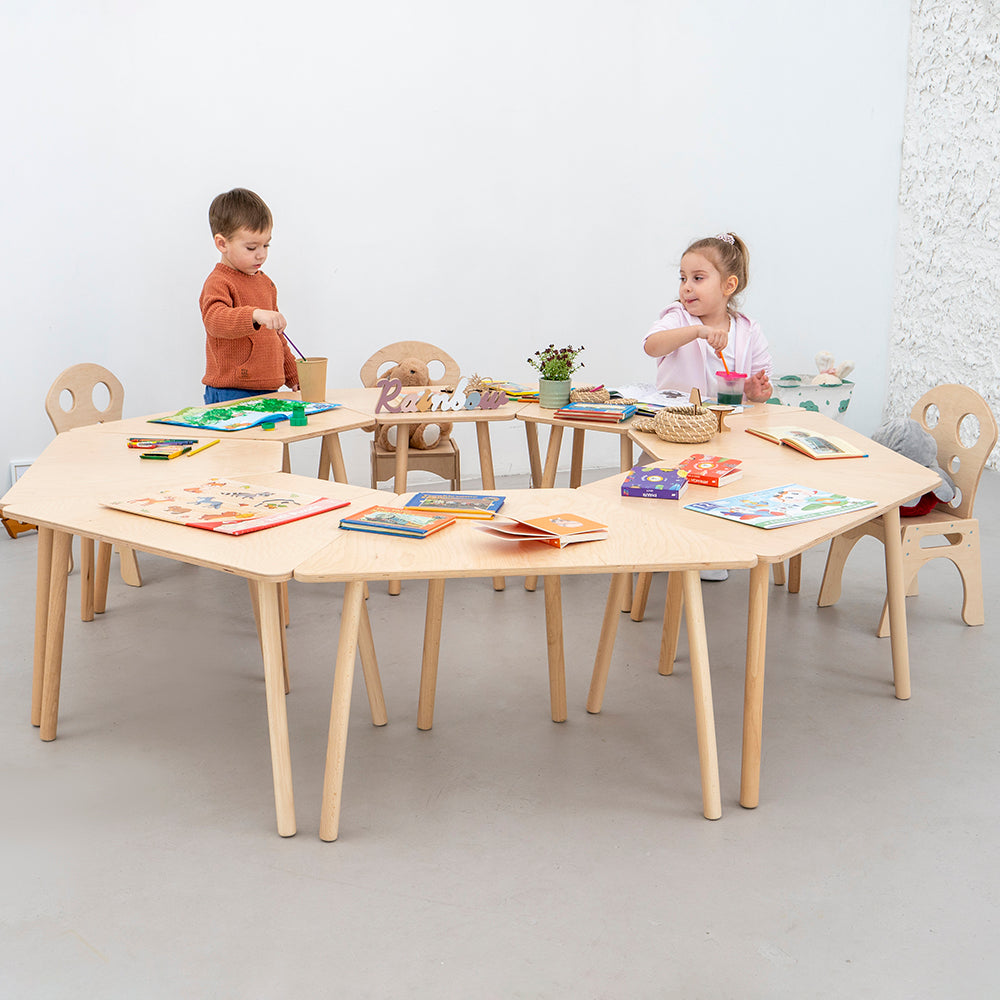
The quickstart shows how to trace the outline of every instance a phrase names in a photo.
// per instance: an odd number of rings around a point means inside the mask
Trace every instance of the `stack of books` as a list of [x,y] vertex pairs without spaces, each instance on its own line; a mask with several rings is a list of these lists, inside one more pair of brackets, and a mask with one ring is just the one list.
[[403,508],[380,506],[372,506],[361,511],[354,516],[341,518],[340,527],[344,529],[388,534],[416,538],[424,538],[456,522],[453,515],[421,513]]
[[741,460],[699,453],[694,453],[678,464],[677,469],[685,474],[689,484],[719,487],[735,481],[742,477]]
[[618,423],[628,419],[636,412],[636,406],[632,404],[601,404],[577,402],[568,404],[558,409],[553,413],[557,417],[567,419],[575,419],[611,423]]

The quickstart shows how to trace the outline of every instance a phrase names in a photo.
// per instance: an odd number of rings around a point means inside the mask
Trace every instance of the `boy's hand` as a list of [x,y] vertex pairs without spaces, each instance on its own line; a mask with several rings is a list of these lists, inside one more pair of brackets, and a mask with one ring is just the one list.
[[699,331],[698,335],[700,339],[705,339],[711,348],[716,351],[720,351],[725,348],[728,342],[728,335],[729,331],[728,327],[717,327],[703,326]]
[[757,403],[767,401],[772,395],[772,387],[765,371],[761,370],[750,377],[746,382],[744,392],[748,401]]
[[286,320],[280,312],[266,310],[255,308],[252,315],[253,322],[262,328],[266,328],[280,332],[286,328],[287,324]]

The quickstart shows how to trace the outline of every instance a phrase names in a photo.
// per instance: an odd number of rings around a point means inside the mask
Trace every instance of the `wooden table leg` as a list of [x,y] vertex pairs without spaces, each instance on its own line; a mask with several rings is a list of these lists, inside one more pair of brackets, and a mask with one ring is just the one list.
[[333,480],[340,483],[348,483],[343,455],[338,433],[334,432],[323,436],[321,440],[318,476],[321,479],[329,479],[331,471]]
[[291,469],[289,444],[285,443],[283,444],[282,467],[282,473],[290,473]]
[[95,569],[94,600],[94,610],[96,614],[103,614],[106,608],[110,571],[110,566],[113,549],[112,543],[104,541],[98,542]]
[[95,544],[93,539],[80,537],[80,577],[81,621],[88,622],[93,620],[95,612]]
[[630,438],[625,434],[620,435],[620,472],[624,473],[630,471],[633,466],[633,444]]
[[278,832],[283,838],[296,834],[290,751],[284,685],[285,650],[283,628],[281,622],[279,584],[267,582],[253,582],[257,590],[257,603],[259,607],[265,687],[277,826]]
[[[553,488],[555,480],[563,431],[563,427],[559,425],[551,425],[550,430],[545,465],[541,482],[541,488]],[[537,577],[528,575],[525,579],[524,586],[525,590],[532,592],[537,588]]]
[[571,488],[578,488],[582,481],[582,468],[585,438],[585,428],[573,428],[570,479],[569,484]]
[[565,722],[567,718],[567,706],[561,596],[561,578],[557,576],[545,576],[543,580],[544,591],[551,716],[553,722]]
[[[394,477],[393,489],[397,495],[406,493],[407,487],[409,439],[408,426],[398,424],[396,438]],[[398,596],[401,590],[400,580],[389,580],[388,585],[388,593],[392,596]]]
[[647,572],[640,572],[637,576],[634,592],[631,603],[630,616],[633,621],[639,622],[643,620],[652,578],[652,574]]
[[[478,421],[476,427],[482,484],[485,491],[495,491],[496,486],[490,439],[489,424],[484,421]],[[494,591],[503,591],[505,587],[505,577],[493,577]]]
[[629,574],[619,573],[612,576],[609,590],[587,703],[587,711],[595,714],[601,711],[618,625],[619,611],[623,593],[627,585]]
[[384,726],[388,721],[385,701],[377,661],[372,629],[366,605],[362,600],[358,639],[360,656],[373,725]]
[[[261,618],[258,586],[255,580],[247,578],[258,641],[264,656],[264,638]],[[290,693],[290,677],[288,667],[287,645],[284,632],[284,623],[282,619],[281,638],[281,647],[283,674],[283,682],[285,694]],[[287,586],[282,583],[282,597],[287,593]],[[283,601],[279,600],[279,614],[281,611]]]
[[905,602],[905,588],[899,507],[895,507],[883,513],[884,541],[888,608],[892,663],[896,699],[906,700],[911,696]]
[[53,741],[56,737],[57,731],[67,587],[67,575],[65,571],[72,544],[72,535],[63,531],[53,531],[52,554],[44,650],[40,727],[40,738],[44,741]]
[[[38,529],[35,620],[31,712],[31,724],[37,727],[41,725],[42,709],[42,698],[52,570],[53,540],[53,529],[39,525]],[[65,574],[65,566],[61,566],[57,571]]]
[[708,819],[718,819],[722,815],[717,746],[706,631],[699,572],[695,570],[683,570],[683,588],[690,653],[703,802],[703,815]]
[[432,728],[442,625],[445,579],[428,579],[428,584],[424,639],[418,702],[417,723],[418,729],[425,731]]
[[789,558],[788,575],[788,592],[792,594],[800,593],[801,577],[802,553],[799,553]]
[[747,808],[755,808],[759,801],[759,794],[762,736],[762,721],[768,598],[770,564],[760,562],[749,571],[748,621],[744,705],[740,804]]
[[320,821],[320,840],[333,841],[338,838],[351,696],[363,597],[363,584],[360,580],[346,583],[335,669]]
[[526,436],[532,488],[540,488],[542,484],[542,473],[538,440],[537,424],[531,421],[524,421]]
[[668,676],[672,674],[678,645],[681,617],[683,606],[683,592],[682,580],[677,572],[668,573],[667,587],[658,671],[661,675]]

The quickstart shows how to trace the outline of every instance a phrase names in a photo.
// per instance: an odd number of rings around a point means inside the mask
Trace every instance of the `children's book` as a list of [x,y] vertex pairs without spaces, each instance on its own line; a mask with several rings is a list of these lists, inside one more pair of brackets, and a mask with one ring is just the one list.
[[602,540],[608,537],[607,525],[570,513],[560,513],[526,520],[501,516],[486,524],[475,525],[481,530],[506,539],[517,541],[539,541],[560,548],[572,543]]
[[428,493],[416,493],[404,506],[408,509],[428,512],[447,513],[459,518],[491,519],[496,511],[500,509],[505,501],[505,496],[455,493]]
[[614,423],[622,422],[632,416],[636,411],[636,406],[632,404],[601,404],[578,402],[572,402],[554,411],[554,416],[566,419],[575,419]]
[[229,535],[239,535],[287,523],[346,506],[348,501],[276,490],[234,480],[215,478],[190,486],[178,487],[135,498],[101,501],[105,506],[182,525],[210,530]]
[[323,402],[303,402],[282,398],[251,397],[226,404],[186,407],[169,416],[155,419],[150,422],[202,428],[217,431],[233,431],[242,430],[262,424],[289,420],[297,408],[302,408],[306,416],[338,408],[342,404]]
[[339,526],[344,529],[381,533],[417,538],[423,538],[454,523],[456,516],[436,513],[425,513],[399,508],[376,505],[365,509],[350,517],[343,518]]
[[653,463],[643,466],[635,466],[622,482],[621,491],[622,496],[679,500],[684,494],[689,482],[687,477],[677,466],[666,463]]
[[782,486],[719,499],[689,504],[684,508],[710,515],[767,529],[800,523],[876,506],[874,501],[859,499],[791,483]]
[[814,459],[820,460],[859,457],[867,457],[867,453],[860,450],[838,437],[808,430],[802,427],[789,426],[768,428],[746,427],[747,432],[777,444],[785,444]]
[[686,474],[688,482],[694,485],[703,485],[717,487],[736,481],[742,477],[741,460],[699,453],[694,453],[678,464],[677,469]]

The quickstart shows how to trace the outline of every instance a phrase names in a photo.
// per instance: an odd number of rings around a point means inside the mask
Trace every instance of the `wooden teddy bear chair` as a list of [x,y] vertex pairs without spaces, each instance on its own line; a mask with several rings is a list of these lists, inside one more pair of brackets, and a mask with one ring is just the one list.
[[[427,386],[456,386],[461,376],[461,370],[457,362],[443,350],[426,342],[404,341],[388,345],[375,353],[363,364],[360,374],[361,382],[367,387],[374,387],[387,371],[407,359],[413,359],[427,365],[430,370]],[[451,490],[461,491],[460,456],[458,445],[449,437],[444,437],[432,447],[424,449],[408,448],[408,469],[417,469],[431,472],[449,481]],[[386,446],[377,431],[371,445],[371,487],[376,490],[378,483],[395,478],[396,451]],[[400,424],[400,433],[408,427]]]
[[[905,592],[908,597],[918,594],[917,573],[924,564],[935,558],[950,558],[961,575],[964,591],[962,617],[967,625],[981,625],[985,622],[978,522],[972,515],[975,496],[984,466],[998,439],[997,423],[987,403],[973,390],[962,385],[944,384],[925,393],[912,408],[911,415],[937,442],[937,463],[953,480],[957,492],[950,504],[941,503],[927,514],[902,518],[901,530]],[[817,604],[823,607],[834,604],[840,598],[843,567],[852,548],[863,535],[870,534],[884,543],[884,523],[881,517],[832,539]],[[884,603],[877,633],[881,638],[889,635],[888,606]],[[944,538],[942,542],[923,548],[923,539]],[[963,443],[975,437],[971,444]]]
[[[45,410],[57,434],[98,423],[122,419],[124,392],[123,384],[113,373],[97,364],[84,363],[67,368],[52,383],[45,400]],[[110,542],[100,541],[95,565],[93,540],[81,538],[81,620],[91,621],[95,613],[103,613],[105,609],[112,547]],[[119,547],[122,579],[131,586],[141,586],[141,577],[134,551],[125,547]],[[108,393],[108,403],[102,408],[93,395],[100,385]],[[69,396],[68,408],[63,405],[63,393]]]

